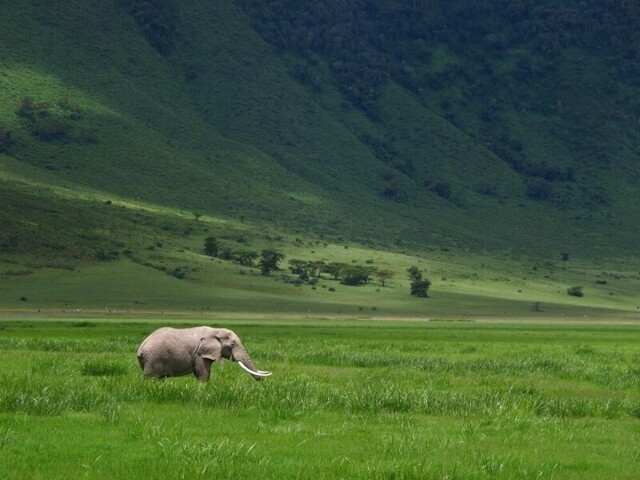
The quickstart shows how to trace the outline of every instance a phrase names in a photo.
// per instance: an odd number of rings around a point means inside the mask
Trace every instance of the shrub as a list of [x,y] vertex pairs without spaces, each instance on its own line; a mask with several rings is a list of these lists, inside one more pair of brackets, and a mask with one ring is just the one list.
[[452,189],[450,184],[445,182],[440,182],[433,185],[432,191],[442,198],[447,200],[451,199],[452,193]]
[[97,130],[93,128],[85,126],[79,126],[74,129],[75,133],[74,137],[77,142],[87,144],[94,144],[98,142],[98,137]]
[[221,249],[219,254],[219,258],[223,260],[232,260],[233,258],[233,253],[232,249],[228,247],[225,247]]
[[206,255],[212,257],[217,256],[220,248],[218,242],[216,238],[212,236],[208,236],[205,240],[204,245],[204,250]]
[[68,96],[64,94],[60,99],[58,103],[59,107],[64,110],[70,113],[72,118],[76,119],[80,117],[81,112],[81,108],[76,104],[71,102]]
[[180,267],[176,267],[170,274],[178,279],[184,279],[186,275],[186,272],[182,269]]
[[97,252],[96,253],[96,258],[101,261],[106,261],[117,260],[119,257],[119,252],[115,251],[106,252],[102,250],[101,250]]
[[42,141],[52,141],[63,137],[67,132],[67,125],[57,119],[45,118],[35,122],[32,127],[32,134]]
[[177,18],[171,6],[160,0],[130,0],[130,12],[135,19],[150,45],[159,53],[163,55],[167,54],[178,31],[177,24]]
[[583,287],[581,286],[572,286],[567,289],[567,294],[571,296],[579,297],[583,297],[584,295],[583,290],[582,292]]
[[551,183],[544,179],[534,178],[528,183],[526,192],[529,197],[539,200],[545,200],[551,198],[553,192]]
[[28,96],[24,96],[20,99],[17,110],[18,115],[25,117],[29,117],[33,115],[33,113],[35,106],[34,102],[33,97]]
[[10,149],[9,148],[13,143],[10,132],[0,127],[0,153],[6,152]]

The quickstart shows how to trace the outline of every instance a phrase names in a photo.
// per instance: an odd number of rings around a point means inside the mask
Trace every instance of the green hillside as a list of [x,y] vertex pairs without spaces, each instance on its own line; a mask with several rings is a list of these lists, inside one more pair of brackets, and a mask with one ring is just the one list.
[[[406,304],[406,268],[421,261],[434,286],[453,281],[449,301],[479,288],[480,307],[460,308],[461,314],[528,313],[533,301],[574,305],[564,292],[570,284],[596,285],[598,295],[585,295],[584,306],[627,312],[635,310],[636,239],[640,231],[638,141],[638,10],[627,3],[529,1],[445,2],[356,1],[296,2],[169,0],[70,1],[53,4],[26,0],[3,6],[0,15],[0,268],[4,285],[0,295],[7,308],[77,308],[146,305],[151,309],[171,308],[178,294],[185,298],[181,308],[241,310],[253,297],[255,310],[300,312],[308,308],[325,314],[385,314],[422,315],[424,304]],[[329,286],[298,289],[283,279],[259,275],[257,259],[239,268],[237,252],[279,248],[287,257],[372,265],[393,270],[396,293],[377,302],[374,284],[329,296]],[[139,280],[135,290],[97,296],[102,268]],[[79,282],[93,291],[62,301],[63,295],[44,291],[52,275],[73,291]],[[203,253],[204,239],[213,236],[236,255],[214,260]],[[601,275],[613,272],[628,283],[613,287]],[[527,284],[517,288],[500,280],[516,276]],[[435,314],[447,314],[446,302],[434,308]],[[532,266],[551,264],[546,276]],[[161,297],[176,286],[181,293]]]

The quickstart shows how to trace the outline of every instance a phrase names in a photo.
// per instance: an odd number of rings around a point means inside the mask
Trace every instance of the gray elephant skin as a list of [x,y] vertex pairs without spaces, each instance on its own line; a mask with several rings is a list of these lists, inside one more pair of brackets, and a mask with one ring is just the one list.
[[257,370],[237,335],[229,329],[201,326],[190,328],[182,328],[162,327],[151,333],[140,345],[137,352],[137,357],[145,377],[151,377],[162,378],[186,375],[193,373],[198,380],[205,382],[209,381],[211,366],[213,362],[221,363],[225,358],[236,362],[254,378],[259,381],[272,373]]

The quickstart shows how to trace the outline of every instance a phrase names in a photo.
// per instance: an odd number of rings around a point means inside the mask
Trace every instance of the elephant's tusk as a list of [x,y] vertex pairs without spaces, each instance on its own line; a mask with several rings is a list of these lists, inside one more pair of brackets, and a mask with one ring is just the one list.
[[240,361],[238,361],[238,363],[244,370],[253,375],[259,376],[262,377],[266,377],[272,375],[272,372],[254,371],[253,371],[246,366]]

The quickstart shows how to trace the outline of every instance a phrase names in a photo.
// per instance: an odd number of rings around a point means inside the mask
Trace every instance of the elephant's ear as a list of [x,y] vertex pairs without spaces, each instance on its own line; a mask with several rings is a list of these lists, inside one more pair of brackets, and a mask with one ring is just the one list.
[[220,363],[222,359],[221,353],[222,351],[222,347],[220,341],[214,336],[203,337],[200,341],[200,346],[198,350],[199,356],[205,359]]

